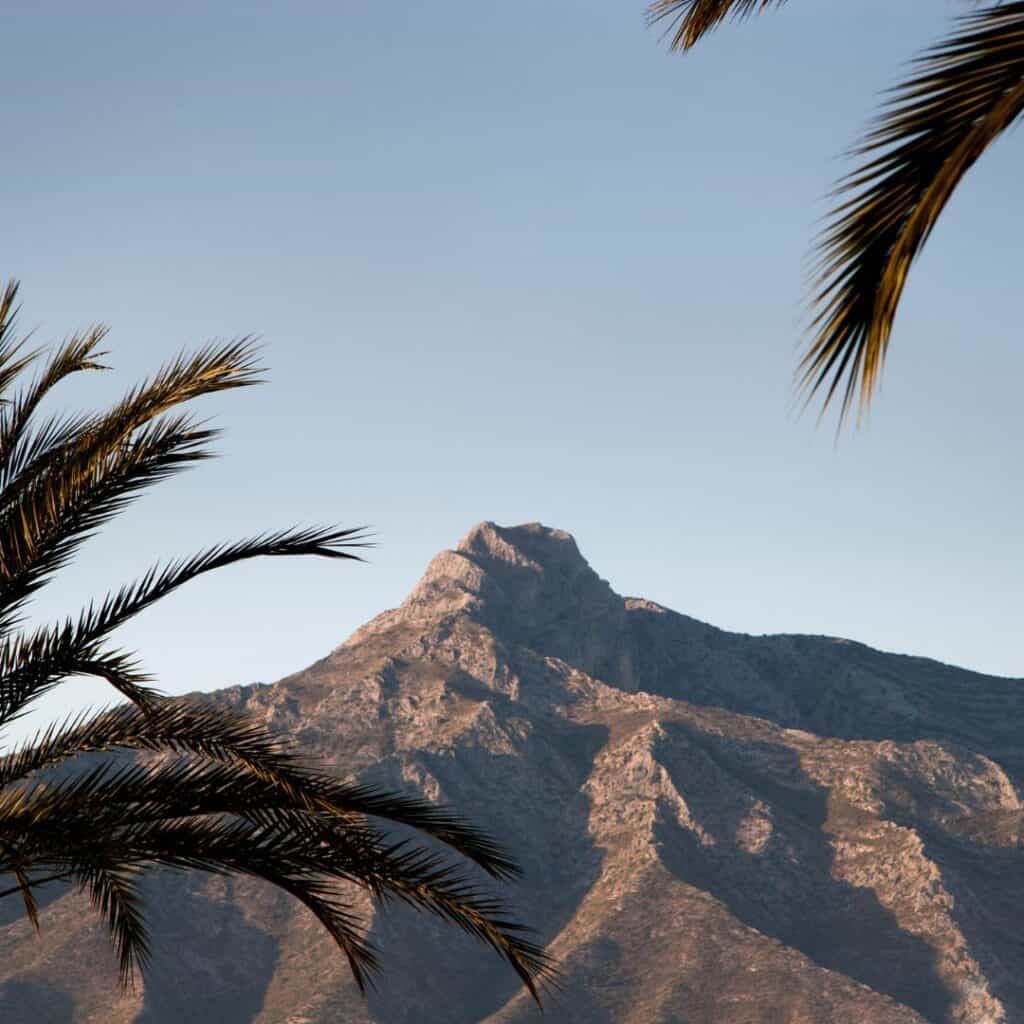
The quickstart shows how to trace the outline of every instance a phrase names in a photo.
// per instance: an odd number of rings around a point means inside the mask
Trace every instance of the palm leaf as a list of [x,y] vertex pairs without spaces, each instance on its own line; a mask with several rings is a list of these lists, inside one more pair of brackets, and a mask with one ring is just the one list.
[[[6,507],[0,505],[0,626],[7,630],[17,622],[22,605],[50,579],[102,525],[121,512],[147,488],[212,455],[207,446],[217,432],[199,427],[187,416],[167,416],[136,432],[130,443],[123,444],[91,468],[90,474],[78,477],[49,475],[33,486],[22,490]],[[59,430],[76,430],[74,420],[58,425]]]
[[33,362],[39,353],[33,351],[23,352],[26,340],[16,337],[16,320],[19,308],[16,304],[19,287],[17,281],[9,280],[0,294],[0,402],[7,401],[4,397],[7,390],[25,368]]
[[[1024,3],[992,3],[957,20],[953,34],[918,57],[914,74],[898,88],[855,153],[864,163],[836,187],[839,200],[817,245],[810,344],[798,367],[798,386],[808,402],[824,389],[822,412],[841,393],[839,423],[841,427],[855,403],[865,412],[877,387],[898,306],[909,271],[958,185],[982,153],[1024,114]],[[651,22],[669,21],[673,49],[686,50],[728,17],[745,18],[781,4],[785,0],[658,0],[648,9]]]
[[352,549],[368,546],[363,528],[309,527],[272,532],[238,542],[220,545],[168,565],[152,567],[140,580],[109,595],[98,605],[84,609],[77,622],[67,621],[60,626],[46,627],[8,643],[0,652],[0,723],[24,712],[29,704],[69,675],[90,673],[101,644],[113,630],[183,585],[204,574],[253,558],[307,555],[360,561]]
[[818,281],[811,344],[800,365],[800,384],[809,398],[825,386],[825,407],[842,390],[840,423],[848,413],[859,390],[861,409],[869,404],[884,361],[896,311],[909,270],[957,186],[975,161],[1024,111],[1024,2],[990,6],[961,18],[953,35],[918,58],[916,73],[897,90],[872,131],[855,152],[866,159],[861,167],[839,185],[840,202],[819,242]]
[[728,18],[740,20],[750,17],[774,6],[781,6],[786,0],[657,0],[648,7],[648,21],[653,24],[667,22],[673,50],[688,50],[706,34]]
[[[260,798],[260,805],[313,812],[351,823],[368,815],[427,834],[474,862],[495,879],[511,878],[518,874],[517,866],[500,844],[447,808],[412,796],[342,781],[310,765],[254,721],[235,712],[179,699],[164,699],[142,708],[126,705],[92,716],[81,716],[62,728],[53,726],[0,761],[0,790],[81,754],[125,750],[145,750],[197,756],[245,770],[246,774],[233,774],[240,787],[228,795],[234,800]],[[231,807],[206,804],[199,810],[180,809],[182,813],[222,813]],[[201,792],[193,779],[187,787],[194,797]]]
[[26,434],[27,423],[43,394],[72,372],[97,367],[95,348],[103,334],[96,331],[65,344],[35,386],[9,410],[0,427],[9,433],[9,445],[0,448],[0,627],[11,628],[21,603],[100,526],[134,499],[145,487],[211,454],[205,446],[216,433],[198,427],[187,415],[156,419],[174,406],[204,394],[257,383],[259,370],[252,344],[245,339],[220,346],[208,346],[191,357],[180,356],[151,380],[133,389],[106,414],[85,418],[75,417],[52,420],[40,431]]
[[365,992],[372,984],[373,975],[380,969],[380,962],[375,949],[363,936],[363,922],[350,912],[348,905],[339,897],[334,884],[322,878],[294,877],[277,871],[270,865],[262,870],[260,877],[286,892],[310,910],[346,957],[353,977],[360,991]]
[[74,335],[60,346],[50,360],[37,381],[0,413],[0,457],[5,472],[12,465],[17,465],[20,461],[15,454],[15,448],[22,439],[31,418],[47,394],[63,380],[75,373],[90,370],[107,369],[97,360],[107,353],[96,351],[106,332],[106,328],[96,327],[82,335]]
[[17,894],[21,896],[26,916],[34,929],[38,932],[40,928],[39,919],[39,907],[32,890],[34,886],[41,883],[33,880],[25,868],[23,860],[19,857],[14,847],[0,839],[0,849],[3,863],[16,882],[14,887],[0,894],[0,897]]
[[75,779],[5,790],[0,799],[0,834],[9,836],[18,856],[46,867],[72,870],[79,879],[102,865],[159,865],[173,868],[251,874],[282,886],[282,879],[298,884],[305,879],[350,881],[368,888],[378,901],[395,899],[442,917],[486,943],[506,959],[536,997],[537,981],[551,970],[546,954],[507,913],[504,903],[487,893],[441,856],[409,842],[391,843],[374,827],[275,803],[275,788],[254,777],[240,778],[225,765],[161,764],[101,765]]
[[107,921],[114,943],[119,965],[119,978],[122,989],[130,988],[137,968],[145,966],[151,956],[150,942],[142,911],[138,883],[140,872],[136,866],[117,864],[107,867],[98,862],[76,871],[76,878],[88,891],[93,905]]
[[[68,375],[99,368],[101,328],[68,339],[12,399],[4,397],[38,356],[15,331],[17,285],[11,282],[0,296],[0,727],[24,712],[35,698],[74,675],[102,677],[133,703],[54,725],[0,759],[0,871],[15,881],[0,896],[21,895],[28,917],[38,925],[37,887],[60,879],[84,888],[107,922],[117,951],[122,985],[127,985],[150,953],[138,883],[146,872],[158,868],[253,875],[274,884],[310,909],[343,951],[360,986],[368,984],[379,962],[346,898],[345,883],[360,885],[377,901],[400,900],[464,928],[506,958],[536,998],[540,980],[550,975],[551,963],[498,901],[463,873],[465,866],[504,880],[518,873],[517,865],[495,841],[444,806],[337,779],[241,714],[159,695],[132,655],[110,646],[110,634],[132,617],[198,576],[253,558],[306,555],[355,560],[366,541],[364,531],[331,527],[282,530],[208,549],[186,559],[154,566],[140,578],[56,625],[18,633],[28,600],[57,576],[90,537],[152,485],[209,456],[215,432],[174,408],[196,397],[258,382],[253,346],[245,339],[182,356],[100,414],[59,414],[37,423],[38,408]],[[108,754],[87,770],[75,772],[77,756]],[[414,830],[415,839],[396,843],[389,833],[394,825]],[[444,843],[445,857],[427,847]]]

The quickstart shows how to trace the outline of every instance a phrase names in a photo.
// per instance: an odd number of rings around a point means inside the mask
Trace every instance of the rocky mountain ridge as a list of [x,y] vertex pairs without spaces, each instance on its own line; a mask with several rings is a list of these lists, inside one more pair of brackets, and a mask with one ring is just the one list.
[[733,635],[643,600],[619,597],[586,563],[569,534],[534,524],[505,529],[485,522],[436,559],[402,605],[373,619],[325,659],[271,686],[230,687],[207,698],[246,709],[344,771],[443,799],[508,841],[527,871],[513,895],[562,963],[562,986],[541,1018],[500,963],[433,921],[402,912],[378,914],[361,904],[387,963],[378,993],[361,999],[329,941],[297,906],[252,882],[161,877],[149,888],[160,945],[154,970],[136,994],[111,1005],[115,976],[102,927],[75,895],[54,900],[38,940],[21,919],[0,927],[0,1017],[6,1021],[214,1022],[515,1024],[535,1020],[638,1024],[843,1024],[994,1024],[1024,1020],[1024,947],[1017,927],[1024,905],[1021,786],[1024,781],[1024,685],[826,637]]

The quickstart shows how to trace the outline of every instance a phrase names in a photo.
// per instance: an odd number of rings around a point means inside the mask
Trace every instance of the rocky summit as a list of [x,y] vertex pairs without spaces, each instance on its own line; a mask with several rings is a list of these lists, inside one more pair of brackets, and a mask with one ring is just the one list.
[[523,1024],[528,1021],[634,1024],[986,1024],[1024,1022],[1024,857],[1020,788],[1024,782],[1024,681],[988,677],[920,658],[881,653],[856,643],[819,636],[750,636],[725,632],[645,600],[619,597],[586,563],[570,534],[535,524],[506,528],[484,522],[433,561],[405,603],[368,623],[322,661],[275,684],[234,687],[203,698],[244,709],[347,775],[417,791],[452,805],[505,841],[526,870],[512,897],[561,963],[561,981],[541,1016],[498,959],[431,918],[356,901],[386,962],[377,991],[361,997],[329,939],[305,911],[284,896],[251,881],[161,874],[146,889],[156,943],[154,966],[134,992],[121,999],[104,926],[77,894],[53,894],[37,936],[8,899],[0,910],[0,1017],[5,1023],[202,1024]]

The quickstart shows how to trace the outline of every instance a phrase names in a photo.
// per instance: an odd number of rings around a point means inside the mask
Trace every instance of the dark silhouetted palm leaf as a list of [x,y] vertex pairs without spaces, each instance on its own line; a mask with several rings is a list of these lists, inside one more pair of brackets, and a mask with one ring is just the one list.
[[[0,758],[0,871],[13,882],[1,895],[22,897],[29,920],[40,926],[34,889],[57,879],[83,887],[111,928],[124,985],[150,954],[139,884],[146,873],[158,868],[252,875],[274,884],[308,907],[345,953],[361,988],[379,963],[345,897],[345,884],[362,885],[378,903],[398,901],[442,917],[487,944],[508,961],[533,996],[552,969],[546,955],[499,900],[466,876],[457,857],[501,881],[518,875],[516,864],[493,839],[448,810],[421,799],[342,781],[302,758],[255,722],[232,711],[158,694],[132,655],[110,646],[111,633],[130,618],[197,576],[255,557],[309,555],[353,560],[366,541],[362,530],[327,528],[290,529],[214,547],[189,558],[150,568],[138,581],[104,597],[64,623],[27,632],[19,630],[26,603],[74,556],[81,544],[151,485],[209,456],[213,432],[176,408],[194,397],[258,382],[252,345],[243,340],[181,357],[102,414],[55,417],[34,422],[40,404],[54,386],[73,373],[100,368],[102,328],[71,338],[51,356],[33,382],[12,397],[7,394],[27,368],[41,358],[14,335],[17,287],[10,284],[0,302],[0,729],[25,713],[40,696],[74,674],[102,677],[131,702],[55,725]],[[395,824],[448,846],[451,858],[412,840],[397,841],[388,831]],[[75,771],[76,757],[132,751],[131,758],[109,757]]]
[[[958,18],[952,35],[918,57],[911,77],[893,91],[892,98],[863,142],[854,150],[862,165],[840,183],[836,193],[839,201],[819,242],[811,344],[799,367],[799,383],[809,399],[824,389],[824,408],[840,393],[842,422],[858,397],[863,410],[877,387],[898,305],[909,270],[957,186],[984,151],[1024,114],[1024,2],[990,4]],[[744,17],[778,4],[770,0],[660,0],[649,9],[653,20],[669,19],[674,27],[673,47],[685,50],[727,16]]]

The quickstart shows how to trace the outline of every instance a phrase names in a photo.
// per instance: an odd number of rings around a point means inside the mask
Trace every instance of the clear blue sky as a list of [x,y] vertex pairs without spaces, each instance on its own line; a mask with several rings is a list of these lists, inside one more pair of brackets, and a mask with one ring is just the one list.
[[[257,562],[191,586],[125,629],[122,637],[173,692],[280,677],[327,653],[364,620],[401,600],[431,557],[479,520],[540,521],[572,531],[594,567],[622,593],[643,595],[731,630],[828,633],[1005,675],[1021,675],[1023,350],[1020,344],[1020,186],[1024,136],[1006,138],[972,174],[913,275],[899,319],[881,394],[869,424],[834,446],[832,428],[790,413],[790,382],[801,331],[807,249],[827,191],[882,90],[962,5],[944,0],[793,2],[781,12],[718,33],[687,58],[669,56],[658,32],[645,27],[642,0],[525,0],[519,3],[97,3],[8,3],[0,53],[4,97],[3,267],[23,282],[23,324],[48,341],[96,320],[108,321],[115,372],[64,390],[67,404],[98,405],[185,346],[251,331],[263,336],[271,383],[258,390],[218,397],[205,407],[226,429],[222,460],[162,487],[95,543],[37,613],[44,620],[141,571],[154,556],[186,553],[204,543],[302,520],[373,524],[380,544],[369,565]],[[74,696],[89,700],[107,691],[82,684]]]

